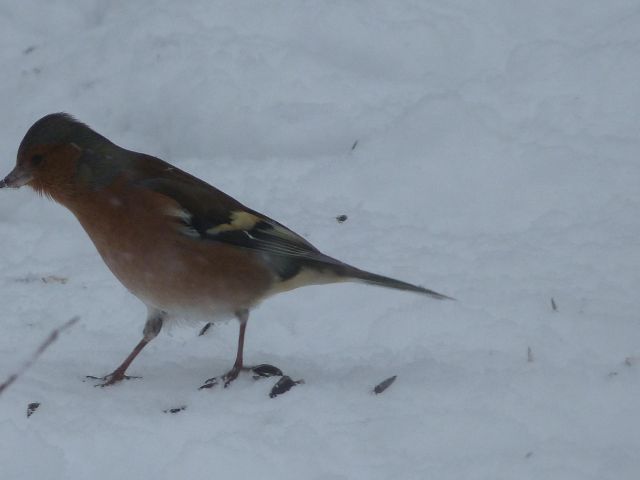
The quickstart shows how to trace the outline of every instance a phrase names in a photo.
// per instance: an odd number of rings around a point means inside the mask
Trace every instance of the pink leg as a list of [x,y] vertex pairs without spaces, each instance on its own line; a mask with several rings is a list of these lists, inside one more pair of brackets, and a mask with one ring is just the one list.
[[141,377],[130,377],[125,374],[128,368],[133,361],[149,342],[157,336],[161,330],[165,313],[152,310],[150,313],[143,331],[143,339],[136,345],[132,351],[121,364],[111,374],[101,377],[88,376],[88,378],[104,380],[104,383],[98,385],[102,387],[113,385],[123,380]]
[[223,376],[225,388],[233,381],[237,378],[240,372],[243,368],[243,355],[245,332],[249,314],[248,310],[242,310],[242,311],[235,313],[240,323],[238,343],[236,359],[233,366],[230,371]]

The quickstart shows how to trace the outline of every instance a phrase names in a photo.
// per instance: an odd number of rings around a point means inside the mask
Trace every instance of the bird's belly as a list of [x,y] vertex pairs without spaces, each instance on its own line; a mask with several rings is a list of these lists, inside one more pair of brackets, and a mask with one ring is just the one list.
[[94,243],[107,266],[123,285],[148,306],[183,316],[222,316],[232,314],[241,309],[250,309],[256,305],[269,289],[273,281],[271,273],[253,254],[236,248],[196,240],[176,235],[158,237],[153,242],[122,239],[107,244],[93,237]]
[[189,270],[189,263],[175,254],[158,256],[154,255],[137,255],[124,250],[111,250],[101,255],[103,259],[112,272],[127,289],[147,305],[168,312],[190,315],[203,315],[207,314],[216,315],[232,313],[234,309],[233,302],[219,294],[207,285],[207,282]]
[[237,268],[233,268],[224,252],[211,251],[211,247],[206,251],[202,252],[197,249],[177,249],[172,245],[166,246],[161,243],[137,253],[122,249],[110,250],[102,255],[106,264],[123,285],[146,304],[165,311],[190,316],[217,316],[231,314],[239,310],[255,306],[268,288],[269,281],[260,269],[249,270],[243,267],[243,258],[237,258]]

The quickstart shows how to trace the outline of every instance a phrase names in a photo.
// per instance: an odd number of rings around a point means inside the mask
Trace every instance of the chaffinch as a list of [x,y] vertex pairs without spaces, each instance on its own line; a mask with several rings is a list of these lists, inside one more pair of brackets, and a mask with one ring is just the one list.
[[147,306],[148,314],[142,339],[119,367],[103,378],[103,385],[110,385],[129,377],[125,373],[132,361],[149,342],[158,335],[164,323],[173,317],[194,314],[201,319],[235,315],[240,325],[236,359],[231,370],[223,376],[226,387],[244,369],[243,360],[244,336],[250,310],[267,297],[303,286],[348,281],[354,281],[424,294],[436,299],[451,298],[426,288],[361,270],[323,254],[306,240],[283,225],[247,207],[221,191],[172,165],[152,156],[127,150],[118,146],[68,114],[56,113],[41,118],[27,132],[19,147],[16,166],[0,183],[0,187],[20,187],[25,185],[67,207],[78,219],[108,267],[124,286]]

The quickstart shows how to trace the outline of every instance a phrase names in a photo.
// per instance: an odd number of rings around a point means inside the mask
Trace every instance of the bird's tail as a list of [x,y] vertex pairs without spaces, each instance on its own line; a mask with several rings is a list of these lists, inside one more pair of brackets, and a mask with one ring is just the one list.
[[414,285],[410,283],[384,276],[361,270],[346,264],[333,265],[334,272],[341,277],[369,284],[406,291],[414,292],[426,295],[436,299],[441,299],[456,300],[451,297],[420,286]]
[[437,299],[456,300],[451,297],[423,287],[399,280],[362,270],[316,251],[314,258],[301,261],[297,264],[298,269],[293,275],[276,284],[269,294],[279,293],[305,286],[353,281],[422,294]]

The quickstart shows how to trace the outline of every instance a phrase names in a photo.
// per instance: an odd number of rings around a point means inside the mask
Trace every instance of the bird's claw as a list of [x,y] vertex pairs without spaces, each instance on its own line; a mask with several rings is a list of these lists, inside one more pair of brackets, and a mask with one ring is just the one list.
[[130,376],[122,373],[114,372],[113,373],[100,377],[89,375],[85,376],[88,379],[103,381],[103,383],[99,383],[93,386],[100,387],[104,387],[113,385],[123,380],[140,379],[143,377],[139,376]]
[[205,389],[209,389],[215,387],[219,382],[219,381],[218,377],[214,377],[207,379],[199,388],[199,390]]
[[243,369],[242,367],[236,367],[234,366],[231,370],[224,375],[223,375],[222,379],[224,380],[224,388],[227,388],[239,375],[240,371],[244,370]]
[[250,367],[243,367],[235,366],[228,372],[220,377],[213,377],[206,380],[199,388],[199,390],[212,388],[219,384],[222,380],[224,388],[226,388],[236,379],[237,379],[241,371],[250,371],[254,373],[253,378],[257,379],[274,376],[283,376],[283,372],[279,368],[269,364],[262,364]]
[[230,372],[220,377],[213,377],[206,380],[203,385],[199,386],[199,390],[208,389],[212,388],[216,386],[220,383],[220,379],[224,381],[223,387],[226,388],[238,377],[238,372],[234,374]]

